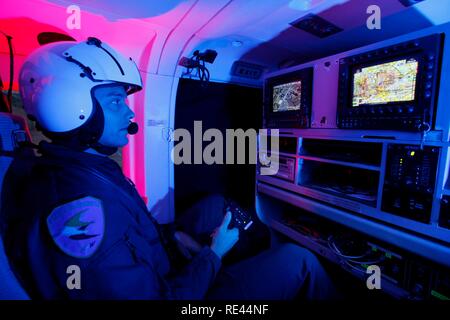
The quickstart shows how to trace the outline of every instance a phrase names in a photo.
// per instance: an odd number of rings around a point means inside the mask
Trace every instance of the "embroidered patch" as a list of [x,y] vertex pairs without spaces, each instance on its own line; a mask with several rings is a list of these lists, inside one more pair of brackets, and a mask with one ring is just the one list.
[[103,238],[104,232],[104,215],[102,205],[100,200],[92,197],[86,197],[70,202],[55,208],[47,218],[47,225],[51,236],[58,247],[65,253],[70,256],[77,258],[88,258],[97,250]]

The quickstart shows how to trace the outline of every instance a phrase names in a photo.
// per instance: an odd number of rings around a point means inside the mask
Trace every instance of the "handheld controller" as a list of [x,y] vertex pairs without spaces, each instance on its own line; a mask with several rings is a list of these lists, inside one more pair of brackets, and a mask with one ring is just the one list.
[[236,202],[232,201],[227,201],[227,202],[224,208],[225,213],[228,211],[232,213],[232,219],[230,223],[229,228],[233,228],[235,227],[239,229],[240,231],[244,231],[250,228],[250,227],[253,223],[253,221],[250,215],[239,207],[239,206]]

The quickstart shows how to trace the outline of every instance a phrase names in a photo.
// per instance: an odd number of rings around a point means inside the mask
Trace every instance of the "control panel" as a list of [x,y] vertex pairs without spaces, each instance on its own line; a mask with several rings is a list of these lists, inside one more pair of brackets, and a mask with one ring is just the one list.
[[387,155],[386,173],[384,182],[382,207],[383,211],[401,215],[422,222],[429,222],[436,180],[438,160],[440,148],[427,146],[422,148],[417,145],[389,144]]

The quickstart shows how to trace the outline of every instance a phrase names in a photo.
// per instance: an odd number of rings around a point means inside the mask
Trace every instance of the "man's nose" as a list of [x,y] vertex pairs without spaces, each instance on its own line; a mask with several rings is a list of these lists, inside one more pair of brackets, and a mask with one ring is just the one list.
[[135,114],[127,104],[127,113],[126,115],[129,120],[133,119],[135,116]]

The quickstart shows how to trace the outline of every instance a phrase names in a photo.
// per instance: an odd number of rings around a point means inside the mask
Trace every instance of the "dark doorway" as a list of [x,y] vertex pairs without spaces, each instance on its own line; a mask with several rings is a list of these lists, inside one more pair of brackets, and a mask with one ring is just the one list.
[[[175,129],[180,128],[187,129],[191,134],[193,144],[194,138],[194,121],[202,121],[203,132],[210,128],[217,128],[222,132],[225,146],[225,129],[241,129],[245,130],[252,128],[258,131],[262,124],[262,89],[221,83],[210,83],[203,87],[199,81],[187,79],[181,79],[178,87],[175,120]],[[174,171],[175,179],[175,210],[178,215],[199,199],[209,194],[219,193],[232,198],[239,202],[241,206],[250,208],[254,206],[255,174],[256,166],[248,162],[248,153],[246,164],[195,164],[185,164],[175,165]],[[203,148],[210,143],[204,141]],[[226,154],[224,149],[224,163]],[[191,153],[193,158],[193,147]]]

